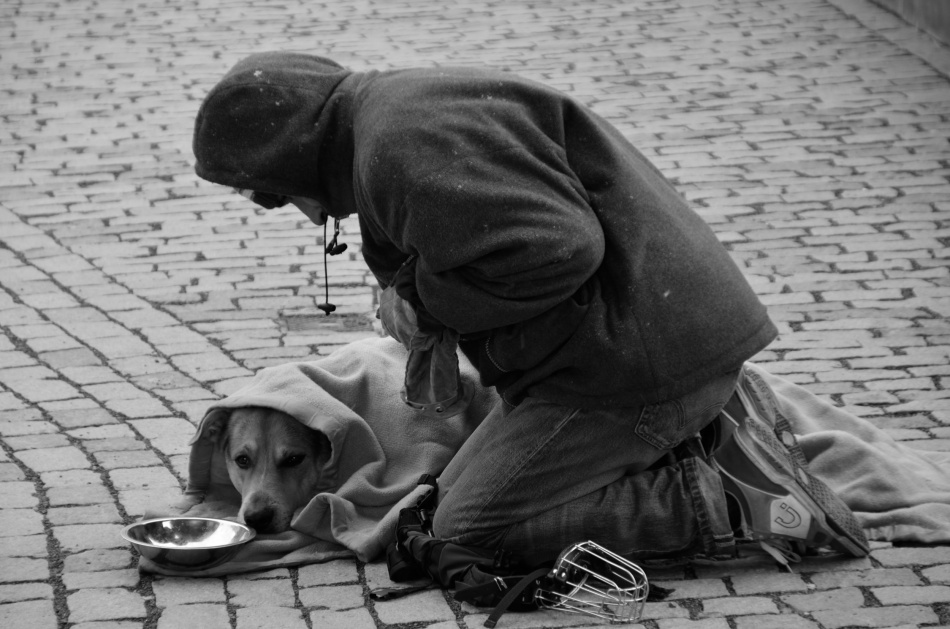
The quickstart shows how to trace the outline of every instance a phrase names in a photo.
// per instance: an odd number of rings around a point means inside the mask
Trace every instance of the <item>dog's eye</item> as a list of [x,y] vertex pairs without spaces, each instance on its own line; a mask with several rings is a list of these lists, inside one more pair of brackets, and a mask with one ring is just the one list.
[[237,464],[239,468],[246,469],[250,464],[250,458],[246,455],[238,455],[234,460],[236,464]]
[[305,460],[305,455],[301,454],[297,454],[291,456],[284,460],[283,467],[294,467],[299,465]]

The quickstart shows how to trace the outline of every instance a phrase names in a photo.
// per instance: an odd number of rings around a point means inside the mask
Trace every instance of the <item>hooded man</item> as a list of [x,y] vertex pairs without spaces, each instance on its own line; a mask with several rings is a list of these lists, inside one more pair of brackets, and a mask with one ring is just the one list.
[[504,401],[488,416],[441,475],[434,533],[457,543],[508,549],[537,560],[553,559],[566,545],[588,538],[630,558],[732,557],[738,538],[794,547],[830,546],[858,556],[868,552],[864,536],[849,510],[805,469],[804,458],[763,383],[753,379],[741,366],[777,335],[765,309],[714,234],[653,165],[604,119],[563,93],[512,74],[484,69],[438,68],[356,73],[318,56],[278,52],[252,55],[237,64],[208,94],[196,118],[194,146],[199,177],[237,189],[267,208],[292,202],[317,225],[355,214],[360,224],[363,257],[383,289],[378,315],[387,331],[410,350],[404,399],[418,408],[447,413],[459,399],[456,345],[473,361],[485,386],[494,386]]

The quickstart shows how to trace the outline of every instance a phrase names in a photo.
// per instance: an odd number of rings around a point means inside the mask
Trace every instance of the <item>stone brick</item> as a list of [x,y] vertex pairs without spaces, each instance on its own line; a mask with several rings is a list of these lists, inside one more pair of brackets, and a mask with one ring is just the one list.
[[950,601],[950,586],[940,585],[933,585],[927,586],[920,585],[916,586],[897,586],[874,588],[870,591],[884,605],[930,604],[937,603],[944,603]]
[[822,625],[829,629],[838,629],[842,627],[891,627],[908,624],[912,625],[931,624],[939,622],[938,616],[931,608],[918,605],[903,605],[901,606],[839,610],[825,610],[813,612],[812,616]]
[[133,519],[142,517],[147,514],[152,517],[168,514],[168,506],[180,502],[182,495],[181,488],[173,486],[132,490],[123,490],[119,492],[119,500],[124,507],[127,515]]
[[171,487],[178,489],[179,485],[177,480],[165,467],[146,467],[142,468],[128,468],[116,469],[109,472],[109,476],[113,484],[118,490],[137,489],[149,489]]
[[262,605],[285,607],[295,607],[295,596],[291,581],[287,579],[270,579],[268,580],[242,581],[231,581],[228,585],[228,591],[231,596],[230,603],[239,607],[254,607]]
[[49,578],[49,569],[47,559],[21,558],[14,558],[4,558],[4,570],[0,571],[0,583],[7,583],[36,580],[44,580]]
[[0,537],[0,557],[25,557],[44,558],[48,555],[47,548],[47,538],[45,533],[39,534],[22,536]]
[[366,608],[357,609],[342,611],[320,610],[312,611],[310,615],[311,626],[323,629],[376,629],[376,624]]
[[50,506],[95,505],[106,503],[111,503],[112,497],[107,488],[102,486],[94,485],[89,485],[85,486],[67,486],[47,489],[46,495]]
[[66,431],[70,436],[83,441],[96,441],[105,439],[134,438],[136,436],[128,426],[124,424],[109,424],[105,425],[77,428]]
[[192,603],[226,603],[227,599],[223,582],[218,579],[203,579],[168,577],[154,579],[152,586],[156,597],[156,604],[160,607],[172,607],[188,605]]
[[65,429],[69,429],[86,426],[94,426],[106,424],[113,424],[118,421],[109,413],[104,409],[97,407],[84,409],[71,409],[63,410],[51,413],[52,419]]
[[76,623],[89,621],[134,618],[144,618],[146,614],[144,601],[139,594],[118,588],[93,588],[79,591],[69,595],[67,599],[67,604],[69,608],[69,622]]
[[724,583],[721,579],[697,579],[693,580],[664,581],[661,586],[675,590],[669,597],[670,600],[686,598],[688,599],[695,598],[724,597],[728,596],[728,591]]
[[38,472],[60,470],[85,469],[89,468],[89,462],[84,453],[77,448],[70,446],[66,447],[36,449],[19,453],[18,456],[25,465]]
[[19,453],[25,450],[48,449],[69,446],[70,443],[66,436],[61,434],[38,434],[15,437],[9,437],[4,439],[5,443],[14,451]]
[[[237,626],[243,629],[306,629],[306,624],[301,611],[285,607],[272,607],[260,604],[252,608],[237,610]],[[321,627],[327,625],[316,625]]]
[[94,454],[95,459],[105,470],[112,470],[122,468],[145,467],[153,467],[162,465],[162,461],[152,451],[138,450],[126,450],[124,451],[101,451]]
[[873,569],[867,570],[818,573],[811,575],[810,579],[819,589],[840,588],[846,588],[854,586],[877,586],[900,585],[907,586],[921,584],[920,578],[910,568],[891,568],[887,569]]
[[[0,482],[0,505],[3,505],[4,510],[27,508],[31,508],[37,505],[39,500],[36,494],[35,485],[31,482]],[[0,515],[0,521],[3,521],[3,515]]]
[[34,583],[21,583],[5,585],[0,585],[0,604],[21,601],[39,599],[53,599],[53,591],[50,585],[46,583],[32,582]]
[[657,621],[657,626],[663,629],[726,629],[730,626],[725,619],[716,618],[693,620],[685,618],[672,618],[670,619],[662,619]]
[[0,436],[7,437],[21,435],[44,434],[53,433],[57,433],[57,427],[49,422],[41,421],[6,421],[0,425]]
[[13,481],[20,481],[25,480],[25,476],[18,466],[12,463],[0,463],[0,482],[6,483]]
[[706,617],[759,615],[778,613],[778,608],[775,602],[769,598],[763,597],[723,597],[703,600],[703,609],[702,616]]
[[30,508],[24,509],[15,509],[11,508],[0,510],[0,537],[10,537],[41,534],[44,530],[43,519],[42,515],[38,512]]
[[[127,568],[134,562],[129,550],[96,549],[79,552],[65,557],[63,561],[64,565],[64,573],[75,572],[92,572]],[[44,563],[44,575],[45,573],[45,561]]]
[[162,610],[158,623],[158,629],[178,629],[182,627],[200,627],[204,629],[230,629],[231,625],[226,606],[221,605],[201,604],[192,604],[190,605],[179,605],[168,607]]
[[28,627],[32,629],[56,629],[59,625],[52,601],[46,600],[33,600],[0,605],[0,626],[9,627]]
[[41,472],[39,476],[46,487],[48,493],[51,489],[70,487],[100,487],[102,482],[100,475],[95,471],[88,469],[71,469],[69,470],[56,470]]
[[73,552],[81,550],[98,549],[123,548],[127,546],[127,542],[120,536],[121,524],[105,523],[96,523],[92,524],[82,524],[53,526],[53,535],[59,542],[62,549],[68,552]]
[[674,602],[662,602],[646,602],[641,616],[645,619],[651,619],[656,620],[674,618],[689,618],[690,614],[689,610],[681,604]]
[[796,611],[806,613],[821,610],[837,609],[838,610],[861,607],[865,604],[863,594],[855,587],[821,591],[807,594],[782,596],[781,600]]
[[128,418],[136,418],[160,416],[169,414],[167,408],[158,400],[151,398],[140,398],[132,400],[124,399],[110,399],[102,403],[109,410],[121,416]]
[[912,566],[916,565],[927,566],[938,564],[950,563],[950,547],[895,547],[876,550],[872,553],[873,557],[886,567],[907,566]]
[[[943,583],[950,584],[950,564],[946,564],[944,565],[936,566],[922,570],[920,573],[932,583]],[[886,584],[889,585],[899,585],[897,584]],[[908,584],[899,584],[902,585],[910,585]]]
[[62,576],[64,584],[67,590],[76,590],[88,588],[135,588],[139,582],[139,574],[137,570],[126,569],[122,570],[111,570],[95,572],[76,572],[64,573]]
[[753,616],[740,616],[735,619],[736,629],[818,629],[818,624],[813,621],[794,614],[781,614],[783,615]]

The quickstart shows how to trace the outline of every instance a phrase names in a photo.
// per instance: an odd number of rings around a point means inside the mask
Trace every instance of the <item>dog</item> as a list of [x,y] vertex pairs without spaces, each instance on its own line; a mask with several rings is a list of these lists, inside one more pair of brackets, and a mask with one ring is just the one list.
[[242,498],[238,518],[261,534],[273,534],[288,531],[295,512],[310,502],[317,492],[322,470],[331,456],[331,444],[323,433],[309,428],[287,414],[273,409],[260,407],[243,407],[217,417],[208,428],[207,434],[214,442],[226,461],[229,478]]

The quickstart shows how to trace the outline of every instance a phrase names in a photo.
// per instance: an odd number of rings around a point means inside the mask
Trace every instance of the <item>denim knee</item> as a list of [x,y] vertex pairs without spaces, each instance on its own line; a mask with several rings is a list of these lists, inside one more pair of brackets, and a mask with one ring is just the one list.
[[475,527],[471,519],[462,518],[458,512],[452,508],[451,500],[445,501],[440,495],[440,501],[433,518],[433,533],[436,538],[460,544],[489,548],[498,548],[502,545],[505,535],[510,527],[506,526],[495,529],[479,528]]

